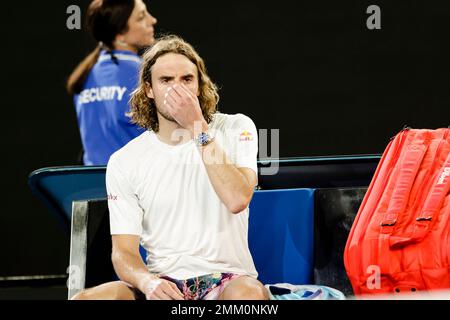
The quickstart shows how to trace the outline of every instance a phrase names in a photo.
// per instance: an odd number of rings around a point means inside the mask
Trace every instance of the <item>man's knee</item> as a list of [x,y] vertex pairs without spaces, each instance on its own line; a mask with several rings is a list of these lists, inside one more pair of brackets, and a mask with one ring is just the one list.
[[121,281],[112,282],[103,284],[92,288],[83,290],[73,296],[70,300],[133,300],[134,297],[131,291],[125,283]]
[[246,285],[237,290],[235,299],[240,300],[267,300],[269,299],[268,295],[267,290],[264,286],[260,285]]
[[90,293],[88,289],[86,289],[79,292],[70,298],[70,300],[91,300],[95,298],[90,294]]
[[237,282],[229,284],[223,293],[222,299],[231,300],[268,300],[269,296],[267,290],[262,283],[255,279],[248,277],[244,277],[233,280]]

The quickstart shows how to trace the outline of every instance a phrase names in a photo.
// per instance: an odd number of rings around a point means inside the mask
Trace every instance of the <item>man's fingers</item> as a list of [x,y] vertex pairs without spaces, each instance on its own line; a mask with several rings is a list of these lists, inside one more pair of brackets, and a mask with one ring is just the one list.
[[[165,294],[166,294],[175,300],[184,300],[184,298],[181,294],[178,288],[177,289],[176,285],[169,281],[168,280],[165,284],[165,285],[163,288]],[[173,286],[174,284],[175,288],[173,288],[172,284]]]
[[166,108],[171,115],[173,115],[174,109],[173,105],[168,101],[166,100],[165,99],[164,104],[166,107]]
[[171,287],[169,290],[168,288],[168,292],[164,292],[169,296],[170,296],[172,300],[184,300],[184,297],[183,297],[179,294],[175,292]]
[[196,94],[195,96],[194,93],[191,92],[187,87],[187,86],[182,83],[181,85],[180,83],[180,87],[184,90],[186,94],[192,98],[196,98]]
[[181,98],[182,96],[182,91],[179,90],[179,85],[176,84],[172,85],[172,86],[168,88],[167,93],[170,94],[174,95],[176,97]]
[[158,290],[156,289],[154,290],[149,294],[146,294],[146,299],[149,300],[161,300],[161,299],[158,295]]
[[171,91],[167,91],[164,96],[164,99],[173,98],[171,99],[177,103],[181,103],[182,99],[178,94],[173,91],[175,90],[169,90]]
[[162,290],[162,287],[161,289],[156,292],[155,291],[155,296],[160,300],[174,300]]
[[174,293],[174,294],[178,296],[180,298],[177,300],[184,300],[184,297],[180,290],[175,283],[171,282],[169,282],[169,285]]
[[176,94],[180,97],[184,97],[186,94],[182,88],[180,84],[175,84],[172,86],[173,90],[171,90],[172,94]]
[[198,97],[196,96],[191,92],[189,90],[184,84],[175,84],[172,88],[174,89],[168,90],[165,94],[164,99],[172,104],[172,106],[180,106],[184,104],[185,105],[191,105],[192,103],[197,104],[198,102]]
[[152,294],[151,297],[146,297],[147,300],[161,300],[156,294]]
[[174,106],[177,105],[177,101],[175,101],[175,99],[171,96],[173,95],[169,95],[165,98],[166,104],[169,103],[172,108]]

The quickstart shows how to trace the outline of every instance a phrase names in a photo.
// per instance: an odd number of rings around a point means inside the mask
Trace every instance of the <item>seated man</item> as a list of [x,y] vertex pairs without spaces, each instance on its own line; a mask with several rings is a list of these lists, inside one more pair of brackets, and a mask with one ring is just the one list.
[[[160,39],[144,54],[140,77],[140,82],[131,99],[131,116],[133,121],[147,130],[111,156],[107,168],[106,179],[113,249],[112,260],[115,270],[121,281],[107,283],[78,293],[73,299],[268,299],[267,289],[256,279],[257,274],[248,246],[248,207],[257,183],[257,134],[255,125],[250,118],[242,114],[230,115],[219,113],[216,108],[219,97],[215,86],[207,75],[203,60],[189,44],[174,35]],[[147,266],[143,262],[139,252],[139,243],[147,250]]]

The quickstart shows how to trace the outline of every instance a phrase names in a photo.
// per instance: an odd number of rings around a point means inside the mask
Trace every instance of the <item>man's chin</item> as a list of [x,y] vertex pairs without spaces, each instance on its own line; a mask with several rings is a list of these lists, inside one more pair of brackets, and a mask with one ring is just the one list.
[[158,114],[163,118],[168,121],[172,122],[176,122],[176,121],[172,116],[165,114],[162,113],[158,111]]

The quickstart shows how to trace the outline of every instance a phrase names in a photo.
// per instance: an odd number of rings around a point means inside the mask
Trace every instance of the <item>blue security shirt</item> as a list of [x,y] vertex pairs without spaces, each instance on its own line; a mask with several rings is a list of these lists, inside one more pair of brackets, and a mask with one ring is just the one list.
[[142,60],[136,53],[114,49],[113,53],[117,60],[117,65],[112,59],[110,54],[105,51],[101,51],[99,58],[87,77],[82,91],[74,96],[74,100],[84,153],[83,159],[84,165],[106,165],[111,154],[145,131],[136,125],[131,123],[131,118],[125,115],[130,111],[129,103],[130,95],[138,84],[139,70]]

